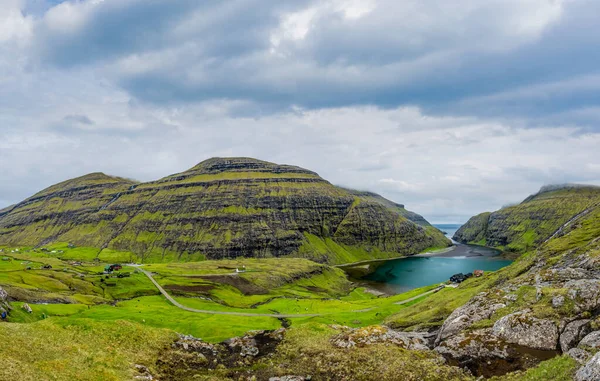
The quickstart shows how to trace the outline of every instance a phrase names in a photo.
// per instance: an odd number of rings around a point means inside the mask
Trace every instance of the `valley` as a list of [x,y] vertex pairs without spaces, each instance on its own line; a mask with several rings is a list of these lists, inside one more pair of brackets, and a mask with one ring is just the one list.
[[[132,185],[130,181],[103,175],[87,176],[53,186],[0,213],[0,308],[8,314],[0,323],[0,333],[8,339],[0,343],[0,379],[115,380],[144,379],[175,380],[370,380],[374,371],[383,380],[475,380],[482,376],[493,380],[594,380],[586,374],[594,374],[600,311],[600,277],[597,264],[600,235],[600,189],[570,186],[544,189],[515,206],[474,217],[454,232],[447,226],[436,228],[423,218],[378,195],[333,186],[310,171],[244,158],[210,159],[191,170],[153,183]],[[486,270],[482,277],[473,276],[456,285],[447,281],[451,274],[472,272],[476,269]]]

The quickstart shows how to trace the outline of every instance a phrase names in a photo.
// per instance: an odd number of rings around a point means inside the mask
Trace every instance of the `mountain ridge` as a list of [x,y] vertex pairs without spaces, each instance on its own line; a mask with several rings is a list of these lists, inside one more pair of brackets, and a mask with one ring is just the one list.
[[525,198],[520,204],[504,207],[494,212],[485,212],[472,217],[462,226],[456,232],[453,239],[459,242],[495,247],[507,251],[524,252],[544,242],[554,235],[566,224],[588,209],[600,206],[600,187],[591,185],[567,184],[543,186],[538,192]]
[[100,252],[105,249],[130,252],[143,261],[157,261],[213,259],[243,256],[265,257],[302,255],[324,262],[352,261],[357,255],[363,259],[415,254],[430,247],[448,246],[449,242],[420,215],[406,210],[403,206],[370,192],[350,191],[333,185],[315,172],[296,166],[282,165],[249,158],[210,158],[185,171],[167,176],[159,180],[141,183],[97,172],[61,182],[36,193],[0,215],[0,244],[13,244],[37,246],[60,242],[71,242],[78,245],[98,248]]

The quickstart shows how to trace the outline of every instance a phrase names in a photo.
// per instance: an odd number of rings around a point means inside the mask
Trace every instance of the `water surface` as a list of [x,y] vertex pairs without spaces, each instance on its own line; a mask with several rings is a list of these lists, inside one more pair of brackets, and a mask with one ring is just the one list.
[[[470,273],[477,269],[487,271],[495,271],[512,263],[512,261],[502,258],[499,251],[481,246],[467,245],[456,243],[456,247],[450,251],[432,256],[417,256],[381,262],[376,266],[376,270],[362,279],[368,281],[370,286],[388,293],[398,293],[408,291],[412,289],[446,281],[454,274],[461,273]],[[445,231],[450,238],[460,225],[436,225],[439,229]]]

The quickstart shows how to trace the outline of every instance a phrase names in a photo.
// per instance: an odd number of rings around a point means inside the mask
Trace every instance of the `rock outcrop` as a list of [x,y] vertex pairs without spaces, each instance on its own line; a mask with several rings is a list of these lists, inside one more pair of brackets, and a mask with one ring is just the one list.
[[503,317],[495,322],[492,330],[494,335],[503,340],[507,343],[514,344],[538,350],[555,351],[558,345],[559,333],[557,325],[551,321],[543,319],[536,318],[525,312],[518,312]]
[[376,194],[352,191],[334,186],[311,171],[293,166],[275,164],[248,158],[216,158],[207,160],[188,170],[153,182],[141,183],[97,173],[57,184],[2,212],[0,216],[0,244],[41,246],[52,242],[70,242],[76,245],[131,252],[140,260],[148,262],[229,258],[243,256],[262,257],[292,255],[307,257],[320,262],[339,263],[353,260],[354,253],[360,252],[363,259],[415,254],[429,247],[450,245],[450,241],[420,216]]
[[582,319],[573,321],[567,324],[564,329],[560,336],[560,347],[562,352],[566,353],[573,348],[577,346],[586,335],[591,332],[591,319]]
[[600,352],[595,355],[581,368],[577,372],[575,377],[575,381],[595,381],[600,380]]
[[345,348],[349,348],[365,346],[376,344],[392,344],[405,349],[414,350],[426,350],[430,348],[433,335],[427,332],[404,332],[396,331],[384,326],[374,326],[359,328],[353,328],[335,325],[331,327],[342,332],[334,336],[330,340],[335,347]]
[[[464,305],[454,310],[443,323],[436,339],[435,350],[445,356],[449,362],[469,368],[475,375],[498,375],[514,370],[522,370],[560,354],[566,354],[585,366],[578,372],[577,379],[586,380],[597,379],[598,359],[594,355],[600,347],[600,279],[600,206],[596,205],[600,193],[597,188],[575,187],[550,191],[529,198],[524,203],[538,203],[540,218],[561,215],[560,234],[552,233],[552,229],[536,228],[529,220],[520,222],[521,233],[526,232],[526,226],[533,227],[537,235],[544,229],[548,232],[537,236],[546,237],[533,252],[519,258],[515,264],[498,272],[494,282],[483,292],[473,297]],[[517,214],[529,210],[531,216],[535,208],[521,205],[508,214]],[[492,219],[499,217],[491,214],[487,233],[494,223]],[[555,224],[557,220],[550,219],[549,226]],[[553,207],[548,199],[554,200]],[[565,205],[567,201],[574,203]]]

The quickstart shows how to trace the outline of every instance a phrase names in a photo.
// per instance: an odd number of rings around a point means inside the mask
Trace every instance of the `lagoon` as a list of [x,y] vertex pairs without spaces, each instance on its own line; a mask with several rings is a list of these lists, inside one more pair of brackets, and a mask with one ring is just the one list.
[[[380,262],[376,267],[375,271],[362,278],[372,287],[387,293],[399,293],[408,291],[412,289],[446,281],[454,274],[472,272],[477,269],[488,271],[495,271],[509,265],[513,262],[501,256],[499,251],[484,247],[457,243],[451,251],[433,255],[416,256]],[[437,227],[446,232],[450,237],[460,225],[442,225]]]

